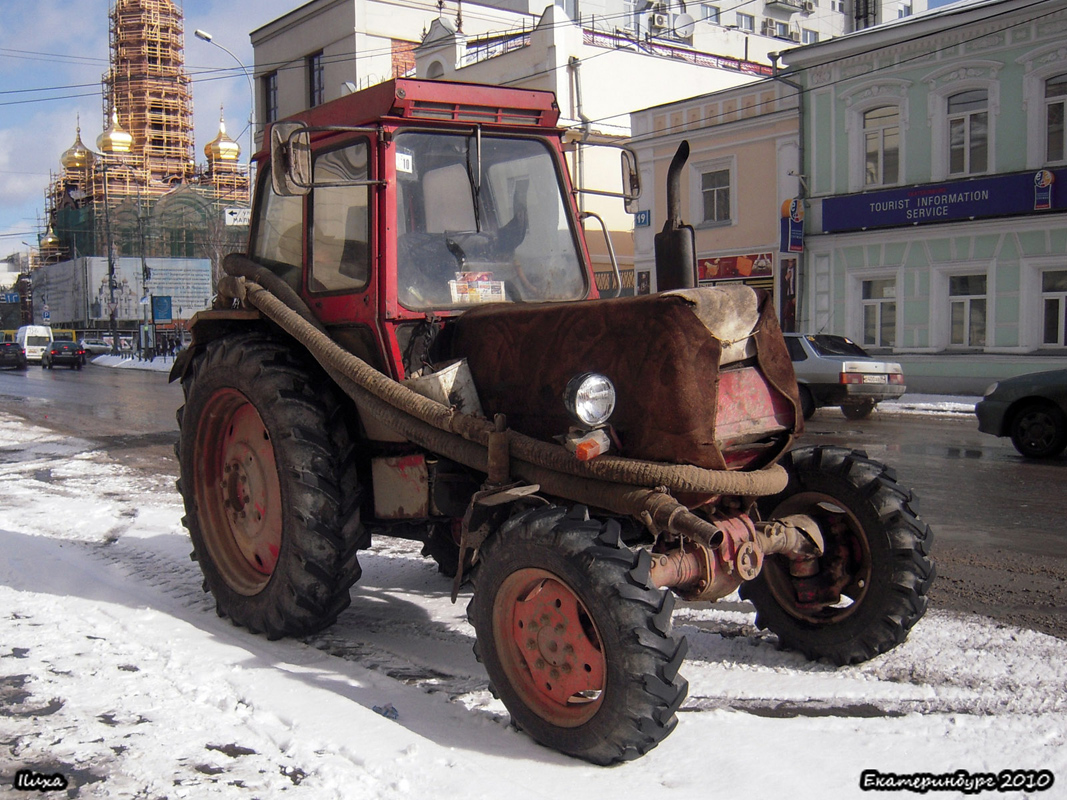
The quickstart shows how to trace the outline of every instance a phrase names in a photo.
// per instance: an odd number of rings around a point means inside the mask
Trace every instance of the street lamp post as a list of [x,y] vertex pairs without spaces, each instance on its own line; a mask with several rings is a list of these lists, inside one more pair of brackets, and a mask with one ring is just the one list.
[[255,97],[254,86],[251,75],[245,65],[234,53],[224,46],[214,41],[211,34],[201,29],[196,29],[193,34],[198,38],[221,49],[233,58],[241,68],[248,82],[250,94],[250,100],[248,124],[249,134],[249,148],[248,152],[249,178],[251,178],[251,171],[252,157],[254,150],[254,113]]
[[106,154],[100,154],[100,160],[103,176],[104,216],[105,228],[105,244],[107,251],[110,327],[112,338],[112,355],[118,355],[120,351],[117,318],[117,305],[115,296],[116,282],[116,269],[112,236],[110,222],[110,204],[108,188],[108,163]]

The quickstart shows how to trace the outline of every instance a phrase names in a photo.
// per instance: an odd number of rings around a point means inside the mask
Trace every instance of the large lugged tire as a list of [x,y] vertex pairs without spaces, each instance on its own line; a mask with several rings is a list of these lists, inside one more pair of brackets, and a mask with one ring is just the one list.
[[327,627],[350,602],[349,587],[361,576],[356,552],[364,543],[352,445],[344,417],[325,376],[290,347],[259,333],[243,333],[214,341],[192,363],[182,382],[186,404],[178,411],[180,482],[186,510],[185,522],[208,590],[215,596],[218,614],[269,638],[306,635]]
[[421,555],[432,558],[437,564],[439,573],[450,578],[454,578],[458,570],[459,562],[459,545],[455,542],[449,526],[443,523],[431,525],[428,530],[422,548]]
[[481,549],[473,578],[474,590],[467,614],[477,633],[476,653],[485,666],[495,691],[509,710],[513,722],[541,744],[600,765],[636,758],[654,748],[677,724],[676,712],[687,693],[688,683],[677,675],[688,644],[672,630],[673,594],[653,588],[649,578],[650,556],[645,550],[635,552],[622,544],[618,523],[589,521],[583,507],[568,513],[556,506],[524,513],[508,521]]
[[756,625],[776,633],[782,646],[799,651],[812,660],[826,658],[839,665],[862,662],[903,643],[911,627],[924,615],[927,605],[927,592],[936,572],[930,557],[931,531],[915,512],[913,495],[899,486],[890,468],[867,458],[864,453],[835,447],[808,447],[791,451],[782,462],[790,476],[784,492],[760,500],[760,515],[764,520],[805,513],[818,520],[825,539],[824,555],[818,559],[818,573],[809,577],[791,577],[788,558],[781,555],[768,556],[758,578],[741,586],[741,596],[756,605]]

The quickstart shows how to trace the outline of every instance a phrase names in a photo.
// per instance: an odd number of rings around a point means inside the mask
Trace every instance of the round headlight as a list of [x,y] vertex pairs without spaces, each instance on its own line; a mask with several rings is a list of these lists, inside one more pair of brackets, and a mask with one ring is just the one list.
[[616,398],[614,386],[607,377],[594,373],[584,373],[573,378],[569,381],[564,393],[564,403],[571,416],[583,426],[596,426],[605,423],[614,410]]

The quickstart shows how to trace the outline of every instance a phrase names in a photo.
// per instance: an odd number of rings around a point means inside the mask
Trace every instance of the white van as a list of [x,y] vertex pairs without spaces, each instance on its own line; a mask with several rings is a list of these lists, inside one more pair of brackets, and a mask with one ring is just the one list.
[[45,349],[50,346],[54,337],[50,326],[31,325],[19,327],[16,334],[16,341],[23,346],[28,361],[40,362]]

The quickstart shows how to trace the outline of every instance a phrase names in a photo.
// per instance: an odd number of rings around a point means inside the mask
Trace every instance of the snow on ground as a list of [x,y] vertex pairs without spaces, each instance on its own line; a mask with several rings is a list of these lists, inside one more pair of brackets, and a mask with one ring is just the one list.
[[[82,798],[419,798],[645,797],[678,800],[715,797],[843,798],[869,796],[859,788],[864,769],[901,775],[961,773],[962,779],[1005,770],[1051,770],[1056,782],[1050,791],[987,793],[1003,797],[1062,797],[1067,778],[1067,641],[932,609],[903,646],[862,666],[836,668],[775,649],[774,637],[754,630],[752,609],[737,600],[680,609],[674,618],[691,643],[683,673],[691,686],[676,731],[644,759],[611,768],[596,768],[539,746],[512,728],[471,651],[473,632],[465,620],[466,597],[451,605],[448,583],[412,544],[384,541],[362,556],[364,574],[337,625],[308,641],[266,641],[217,617],[190,553],[172,476],[145,475],[117,465],[85,441],[67,438],[0,412],[0,785],[11,787],[17,776],[64,776],[67,796]],[[374,711],[395,709],[395,720]]]

